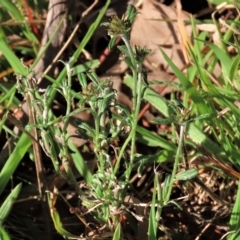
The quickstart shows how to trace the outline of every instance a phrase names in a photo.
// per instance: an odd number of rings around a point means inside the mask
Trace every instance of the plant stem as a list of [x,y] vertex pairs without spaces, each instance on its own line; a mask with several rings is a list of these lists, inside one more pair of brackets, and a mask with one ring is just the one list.
[[128,50],[129,55],[131,60],[132,67],[131,68],[133,74],[133,78],[132,99],[132,103],[131,126],[131,131],[128,137],[124,143],[121,149],[114,169],[113,173],[115,176],[117,172],[120,164],[121,159],[126,148],[129,142],[131,141],[130,163],[130,164],[126,172],[126,181],[128,181],[129,180],[133,164],[135,151],[136,135],[136,129],[138,120],[138,116],[140,108],[141,101],[142,77],[142,68],[141,64],[137,64],[133,51],[128,38],[128,37],[124,35],[122,36],[121,36]]
[[135,152],[136,136],[136,130],[138,121],[138,117],[140,109],[141,101],[142,80],[142,66],[141,64],[137,64],[136,68],[137,72],[136,91],[135,108],[133,112],[132,113],[132,117],[133,121],[132,126],[132,133],[133,131],[131,145],[130,159],[130,163],[128,168],[127,170],[126,179],[127,183],[129,180],[133,165]]
[[[132,66],[136,66],[136,61],[134,57],[134,54],[132,48],[130,44],[129,38],[125,35],[122,35],[121,37],[126,46],[128,50],[129,55],[132,63]],[[134,69],[133,69],[131,70],[136,70]]]
[[[64,88],[63,90],[65,93],[67,107],[66,112],[66,116],[69,116],[71,111],[71,101],[72,103],[71,94],[71,80],[72,82],[71,75],[71,71],[70,66],[67,62],[66,66],[67,70],[67,82],[66,91]],[[64,135],[66,131],[67,133],[67,128],[69,121],[69,117],[66,117],[64,121],[63,133]],[[65,136],[64,142],[67,144],[67,139]]]
[[[62,150],[60,151],[62,163],[67,174],[68,178],[71,182],[75,182],[71,180],[74,178],[72,172],[70,172],[70,167],[68,166],[69,162],[68,142],[68,135],[67,128],[69,124],[69,117],[65,117],[63,121],[63,127],[61,135],[61,138],[63,143]],[[71,101],[72,103],[71,88],[72,83],[71,74],[71,69],[69,64],[67,62],[65,65],[67,72],[67,82],[63,84],[62,90],[63,92],[63,96],[65,97],[66,103],[66,116],[69,116],[71,111]]]
[[185,127],[187,125],[180,125],[180,127],[179,142],[178,146],[175,159],[174,165],[170,181],[170,185],[169,185],[167,194],[165,199],[164,200],[164,204],[165,206],[168,202],[169,201],[173,186],[174,182],[174,180],[177,170],[180,158],[180,156],[182,149],[184,139],[184,135]]

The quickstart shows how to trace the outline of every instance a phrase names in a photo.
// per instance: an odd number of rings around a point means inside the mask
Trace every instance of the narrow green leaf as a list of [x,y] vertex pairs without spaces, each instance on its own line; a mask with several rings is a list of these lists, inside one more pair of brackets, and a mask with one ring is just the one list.
[[13,2],[9,1],[0,0],[1,5],[5,6],[4,7],[10,14],[13,18],[19,21],[22,21],[24,19],[22,15],[19,11],[16,6]]
[[232,62],[229,73],[229,77],[230,81],[234,81],[232,80],[237,76],[240,62],[240,55],[237,55],[236,57]]
[[[155,107],[157,108],[157,110],[165,116],[167,117],[168,115],[168,105],[166,99],[162,97],[152,89],[151,88],[147,88],[144,93],[144,99],[146,100]],[[125,79],[124,77],[124,83],[131,88],[133,88],[133,80],[132,76],[129,75],[126,75]]]
[[169,189],[171,177],[172,176],[168,174],[165,178],[164,182],[163,191],[162,189],[162,194],[164,202],[164,204],[168,204],[166,201]]
[[112,239],[115,240],[120,240],[121,238],[121,223],[118,223],[117,227],[116,228]]
[[94,69],[98,67],[100,63],[99,60],[91,60],[93,61],[89,61],[83,64],[79,64],[79,65],[73,67],[72,70],[72,76],[74,76],[80,73],[86,72],[87,71],[91,69]]
[[99,81],[99,79],[96,73],[92,71],[86,73],[88,77],[89,77],[91,81],[97,85],[100,84]]
[[215,142],[210,139],[197,127],[196,126],[194,123],[190,123],[188,127],[188,137],[196,144],[201,145],[208,151],[214,154],[214,155],[218,155],[222,157],[223,158],[228,159],[231,157],[233,157],[235,159],[240,159],[240,152],[233,149],[231,153],[231,156],[226,156],[226,153],[222,147],[221,147]]
[[175,177],[175,180],[189,180],[194,178],[198,175],[198,171],[195,169],[191,169],[187,170],[177,174]]
[[207,0],[210,1],[208,2],[217,6],[225,2],[229,4],[232,4],[233,3],[232,0]]
[[185,91],[186,91],[195,104],[198,110],[201,114],[203,114],[211,112],[211,111],[207,105],[206,104],[203,98],[194,87],[190,81],[188,79],[183,73],[180,69],[177,68],[177,67],[172,61],[166,54],[163,50],[160,49],[160,50],[164,57],[167,62],[180,81],[183,86],[184,90]]
[[3,37],[1,35],[3,34],[0,34],[0,50],[4,56],[7,60],[14,70],[15,73],[19,73],[23,75],[27,74],[26,73],[26,70],[23,65],[19,59],[9,47],[9,45],[5,42]]
[[24,134],[22,134],[15,147],[13,152],[12,153],[9,157],[7,161],[2,169],[0,173],[0,194],[1,194],[9,180],[12,176],[23,157],[27,151],[31,144],[29,137]]
[[74,164],[78,171],[88,184],[90,184],[92,180],[92,174],[85,162],[82,156],[79,151],[76,147],[72,142],[70,139],[68,142],[70,149],[74,152],[71,154]]
[[15,2],[10,1],[0,0],[0,2],[3,7],[3,8],[7,10],[11,16],[11,17],[17,21],[19,21],[23,22],[21,28],[22,26],[22,31],[25,36],[31,41],[35,42],[39,42],[38,41],[36,37],[30,29],[30,27],[24,21],[24,17],[20,11],[18,9],[14,3]]
[[170,200],[169,203],[171,203],[175,205],[181,210],[183,210],[182,206],[177,202],[173,200]]
[[233,207],[229,224],[229,232],[232,234],[229,234],[227,239],[230,240],[239,240],[240,238],[240,230],[239,232],[240,226],[240,180],[238,183],[238,189],[236,198],[235,203]]
[[86,75],[83,73],[79,73],[78,75],[78,79],[80,84],[83,89],[87,87],[87,82]]
[[137,11],[134,5],[129,4],[127,8],[126,14],[127,18],[130,22],[131,25],[133,23],[135,18],[137,14]]
[[199,120],[211,118],[209,117],[212,115],[208,114],[202,114],[198,116],[197,116],[192,120],[194,121]]
[[220,48],[216,45],[211,43],[207,43],[212,49],[217,57],[221,63],[222,71],[224,77],[228,77],[229,79],[231,66],[232,65],[232,61],[228,54],[225,52]]
[[10,236],[8,234],[5,229],[1,226],[0,227],[0,239],[3,240],[11,240]]
[[127,47],[123,45],[119,46],[116,47],[121,51],[122,55],[123,53],[124,55],[129,57],[129,53]]
[[109,42],[108,44],[108,48],[111,50],[114,46],[117,40],[117,37],[112,37]]
[[148,240],[156,239],[157,230],[156,213],[155,207],[156,199],[156,193],[158,177],[156,173],[155,175],[154,180],[154,186],[152,198],[150,214],[149,218],[148,233]]
[[173,123],[173,119],[168,118],[166,119],[155,118],[151,120],[151,122],[159,124],[172,124]]
[[13,206],[13,205],[19,194],[22,186],[21,182],[20,184],[17,185],[13,190],[7,197],[5,201],[3,203],[0,208],[0,224],[1,226],[9,214]]
[[170,143],[170,142],[156,134],[153,133],[142,127],[138,126],[137,127],[137,140],[138,140],[143,143],[147,144],[149,146],[160,146],[165,149],[170,151],[174,151],[176,150],[176,146]]
[[55,228],[59,234],[63,236],[65,239],[65,237],[69,238],[73,238],[78,239],[79,237],[67,231],[63,226],[58,212],[54,209],[52,213],[51,214],[54,224]]

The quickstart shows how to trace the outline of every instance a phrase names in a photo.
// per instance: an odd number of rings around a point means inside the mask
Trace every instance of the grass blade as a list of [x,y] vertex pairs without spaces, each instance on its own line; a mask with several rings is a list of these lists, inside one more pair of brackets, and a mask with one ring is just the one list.
[[18,184],[8,196],[1,206],[0,209],[0,224],[1,226],[9,214],[11,210],[15,200],[16,200],[20,192],[22,186],[21,182],[20,184]]
[[86,181],[87,183],[91,183],[92,179],[92,174],[85,162],[82,156],[79,151],[73,143],[69,140],[68,142],[70,149],[74,151],[75,152],[71,154],[74,164],[78,171],[81,175]]
[[152,198],[150,214],[149,219],[148,234],[148,238],[149,240],[154,239],[156,239],[157,224],[156,217],[155,202],[156,204],[156,195],[157,183],[158,179],[157,174],[155,174],[154,181],[154,188]]
[[14,70],[15,73],[21,73],[19,74],[24,75],[26,74],[26,70],[23,65],[19,59],[9,47],[9,46],[4,39],[5,39],[5,35],[0,27],[0,49],[2,53],[5,57]]
[[17,167],[21,161],[23,157],[27,151],[31,144],[29,137],[28,137],[24,134],[22,134],[14,149],[14,150],[8,159],[0,173],[0,194],[1,194],[8,182],[11,177],[15,171]]
[[232,232],[233,230],[233,233],[229,235],[227,239],[230,240],[236,240],[240,239],[240,231],[239,233],[240,225],[240,182],[239,180],[238,187],[237,196],[235,202],[232,212],[231,217],[229,224],[229,231]]
[[118,223],[117,227],[116,228],[113,236],[113,240],[120,240],[121,238],[121,223]]
[[196,106],[199,112],[199,113],[204,114],[212,112],[206,104],[203,98],[194,87],[190,81],[188,79],[182,72],[181,70],[177,68],[177,67],[166,54],[165,52],[160,49],[165,59],[169,65],[172,69],[175,74],[179,79],[183,87],[183,90],[187,92],[190,98],[192,99]]
[[0,226],[0,232],[1,240],[11,240],[11,239],[8,234],[2,226]]

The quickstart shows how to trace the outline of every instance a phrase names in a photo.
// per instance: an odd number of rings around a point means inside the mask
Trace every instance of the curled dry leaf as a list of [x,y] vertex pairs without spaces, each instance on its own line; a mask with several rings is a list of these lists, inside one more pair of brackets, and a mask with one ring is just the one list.
[[201,31],[205,31],[214,33],[215,32],[217,31],[216,25],[214,24],[207,24],[203,23],[205,24],[197,24],[197,29]]

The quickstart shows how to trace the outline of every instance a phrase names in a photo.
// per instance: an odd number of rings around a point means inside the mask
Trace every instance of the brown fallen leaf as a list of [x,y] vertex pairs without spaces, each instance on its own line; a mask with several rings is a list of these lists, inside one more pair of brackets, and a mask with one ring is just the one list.
[[[153,70],[158,68],[163,69],[167,72],[172,73],[172,71],[164,59],[159,49],[160,48],[171,58],[178,68],[181,68],[185,65],[184,58],[181,47],[181,40],[178,27],[176,10],[173,8],[157,2],[153,0],[144,0],[143,3],[142,9],[139,10],[140,14],[138,14],[132,28],[131,37],[131,41],[132,45],[146,46],[147,48],[152,50],[145,60],[144,64],[147,65],[148,69]],[[188,15],[183,11],[181,15],[183,21],[189,19]],[[187,34],[191,36],[191,26],[187,27],[186,26]]]

